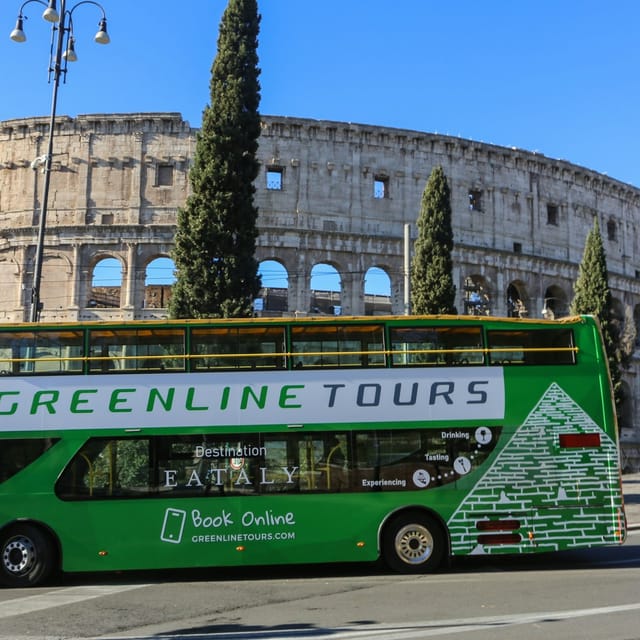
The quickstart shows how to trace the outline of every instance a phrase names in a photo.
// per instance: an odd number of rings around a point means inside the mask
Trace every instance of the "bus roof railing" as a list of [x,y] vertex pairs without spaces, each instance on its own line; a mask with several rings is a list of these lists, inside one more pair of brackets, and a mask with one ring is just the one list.
[[151,361],[173,359],[184,359],[188,360],[209,359],[266,358],[270,357],[289,358],[345,356],[378,356],[423,355],[475,354],[489,355],[496,353],[533,353],[566,352],[579,353],[579,348],[575,346],[549,347],[525,347],[500,346],[491,348],[467,347],[440,349],[384,349],[362,350],[300,351],[284,351],[232,353],[208,353],[198,354],[190,353],[140,354],[128,355],[113,353],[109,355],[67,356],[11,357],[0,357],[0,362],[9,363],[79,362],[102,362],[116,360],[128,361],[147,360]]

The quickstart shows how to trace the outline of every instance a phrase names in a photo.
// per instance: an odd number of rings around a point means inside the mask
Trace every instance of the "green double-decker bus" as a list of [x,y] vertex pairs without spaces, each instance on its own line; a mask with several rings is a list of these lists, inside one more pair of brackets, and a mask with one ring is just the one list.
[[458,316],[321,318],[6,325],[0,331],[0,581],[12,587],[39,585],[57,572],[372,561],[380,558],[400,572],[430,572],[456,555],[541,552],[623,543],[626,530],[620,479],[616,421],[605,354],[597,320],[587,316],[551,321]]

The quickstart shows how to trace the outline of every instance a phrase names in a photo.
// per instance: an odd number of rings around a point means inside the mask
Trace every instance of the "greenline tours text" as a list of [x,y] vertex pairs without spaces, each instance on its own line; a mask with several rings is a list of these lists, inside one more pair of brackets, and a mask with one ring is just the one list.
[[[0,390],[0,416],[28,415],[32,416],[100,413],[105,411],[112,414],[151,413],[160,411],[213,412],[278,409],[287,410],[303,408],[302,391],[307,392],[306,398],[312,397],[314,406],[331,409],[344,407],[375,408],[382,406],[447,405],[451,406],[455,404],[480,405],[488,404],[490,380],[473,380],[467,381],[442,380],[438,381],[393,382],[388,385],[376,381],[352,385],[337,383],[307,386],[302,384],[247,386],[209,388],[205,387],[129,388],[114,388],[107,393],[99,388],[69,389],[65,394],[56,389],[42,389],[28,392],[11,390]],[[212,391],[218,392],[215,402],[211,402]],[[320,397],[315,393],[321,389]]]

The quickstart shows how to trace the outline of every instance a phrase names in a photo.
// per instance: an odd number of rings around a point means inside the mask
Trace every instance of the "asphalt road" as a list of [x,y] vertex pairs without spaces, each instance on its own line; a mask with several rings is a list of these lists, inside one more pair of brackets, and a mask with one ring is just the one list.
[[640,474],[624,478],[630,533],[624,546],[521,557],[476,557],[456,560],[450,569],[434,575],[406,576],[391,574],[374,566],[353,565],[131,573],[120,575],[67,576],[60,585],[28,590],[0,589],[0,640],[123,640],[241,640],[250,639],[325,640],[409,640],[417,638],[492,640],[585,639],[630,640],[640,638]]
[[74,578],[60,587],[0,592],[0,639],[7,640],[97,639],[106,640],[224,640],[267,639],[307,640],[408,640],[416,638],[508,639],[531,640],[539,638],[628,640],[640,637],[638,622],[640,618],[640,530],[634,530],[623,547],[516,558],[467,559],[456,562],[449,572],[415,577],[395,575],[364,566],[332,566],[219,572],[214,578],[211,571],[175,572],[94,578]]

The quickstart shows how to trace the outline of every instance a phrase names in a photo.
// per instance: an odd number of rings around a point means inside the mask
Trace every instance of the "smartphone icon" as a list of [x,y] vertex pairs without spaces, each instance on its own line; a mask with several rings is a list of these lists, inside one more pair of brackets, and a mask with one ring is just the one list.
[[181,542],[186,516],[186,512],[185,511],[172,508],[166,508],[160,539],[165,542],[173,543],[177,544]]

